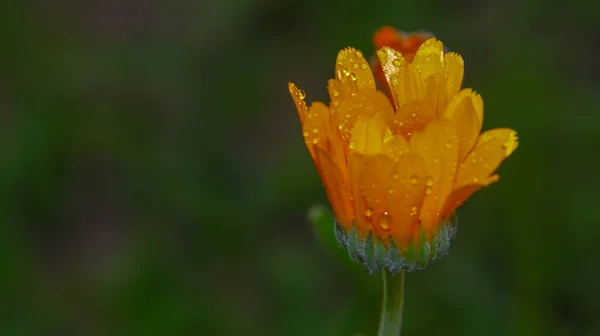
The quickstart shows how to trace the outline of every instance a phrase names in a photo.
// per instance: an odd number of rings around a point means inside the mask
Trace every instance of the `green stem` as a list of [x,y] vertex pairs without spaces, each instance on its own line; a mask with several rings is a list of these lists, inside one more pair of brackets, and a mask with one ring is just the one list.
[[384,269],[382,272],[383,274],[383,299],[381,316],[379,328],[378,336],[399,336],[401,331],[404,295],[404,284],[405,272],[404,270],[395,276],[389,271]]

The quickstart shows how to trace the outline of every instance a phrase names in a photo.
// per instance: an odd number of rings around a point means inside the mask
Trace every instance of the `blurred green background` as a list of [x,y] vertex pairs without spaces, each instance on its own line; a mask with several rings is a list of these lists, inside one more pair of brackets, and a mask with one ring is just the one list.
[[481,92],[487,108],[484,129],[507,126],[518,130],[522,145],[500,168],[500,182],[480,192],[459,210],[459,230],[449,256],[407,276],[404,335],[600,335],[599,207],[600,85],[600,3],[591,1],[333,1],[249,0],[163,1],[153,0],[27,1],[5,0],[0,5],[0,315],[0,335],[375,335],[380,306],[381,278],[348,261],[342,250],[328,248],[326,235],[315,234],[306,217],[310,206],[328,202],[302,139],[296,112],[286,86],[291,79],[308,92],[309,100],[326,100],[326,80],[332,76],[336,51],[350,44],[372,55],[371,34],[378,27],[389,24],[408,31],[426,28],[466,59],[466,86]]

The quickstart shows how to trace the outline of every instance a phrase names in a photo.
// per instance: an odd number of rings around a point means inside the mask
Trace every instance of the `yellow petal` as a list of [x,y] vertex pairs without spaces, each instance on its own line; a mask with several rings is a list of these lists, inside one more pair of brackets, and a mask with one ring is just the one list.
[[397,110],[392,122],[387,121],[390,125],[393,133],[397,133],[401,134],[407,138],[409,138],[414,132],[421,131],[432,121],[437,117],[434,110],[427,100],[418,100],[416,101],[407,102]]
[[393,139],[393,135],[391,131],[384,122],[384,118],[380,115],[372,117],[363,116],[359,117],[354,126],[352,132],[350,144],[350,150],[362,153],[370,154],[374,154],[382,152],[383,144]]
[[303,124],[308,113],[308,109],[306,104],[304,100],[306,96],[305,92],[297,87],[294,83],[290,82],[289,81],[288,86],[289,90],[295,104],[299,117],[301,124]]
[[511,154],[518,147],[518,139],[515,131],[505,128],[500,128],[488,131],[481,134],[475,147],[466,158],[464,162],[461,164],[457,174],[455,186],[459,188],[468,184],[475,183],[484,183],[497,168],[503,160]]
[[434,38],[431,38],[427,40],[419,47],[412,63],[423,80],[434,74],[444,74],[444,52],[443,54],[444,47],[442,42]]
[[473,147],[477,141],[482,126],[483,116],[483,102],[480,95],[474,92],[470,89],[464,89],[458,93],[450,103],[444,113],[446,118],[454,122],[457,128],[457,132],[459,140],[459,162],[462,162]]
[[470,183],[452,191],[448,197],[442,209],[440,216],[443,218],[447,218],[460,206],[475,192],[481,188],[495,182],[499,179],[498,175],[494,175],[481,183]]
[[391,173],[390,187],[391,193],[388,189],[386,208],[388,215],[386,219],[390,228],[390,233],[395,239],[398,246],[403,247],[407,245],[410,240],[418,231],[418,210],[424,197],[424,193],[427,173],[424,160],[420,156],[411,153],[402,156],[394,166]]
[[367,60],[363,55],[362,52],[350,47],[339,51],[336,62],[336,78],[345,86],[356,88],[357,91],[363,88],[375,88],[375,83],[373,75]]
[[347,182],[343,177],[338,167],[333,160],[330,154],[320,147],[314,147],[315,157],[315,165],[323,183],[330,203],[338,221],[345,230],[350,230],[354,217],[354,211],[350,199],[350,195]]
[[394,138],[384,144],[382,149],[383,153],[391,158],[394,162],[398,162],[401,157],[409,151],[409,147],[408,143],[404,137],[400,134],[395,134]]
[[437,119],[428,125],[426,129],[421,133],[415,133],[411,139],[411,150],[423,157],[429,175],[426,182],[426,193],[420,213],[422,221],[422,226],[426,234],[431,235],[438,225],[443,204],[453,187],[456,171],[458,156],[458,141],[454,125],[445,119]]
[[447,99],[450,100],[461,88],[464,71],[464,62],[461,55],[451,52],[444,55],[445,63],[446,89],[447,95]]
[[446,81],[443,74],[436,73],[430,76],[425,80],[426,94],[426,101],[430,104],[434,111],[436,116],[438,117],[442,115],[446,108],[446,94],[447,96],[446,87]]
[[394,111],[387,97],[382,92],[372,89],[366,88],[345,100],[338,109],[333,110],[335,123],[341,132],[343,139],[348,146],[354,125],[359,116],[370,117],[377,115],[388,116],[394,116]]
[[410,62],[406,62],[400,53],[388,47],[384,47],[376,52],[379,59],[386,77],[396,109],[408,102],[425,98],[425,89],[419,73],[416,67],[411,66]]
[[360,228],[368,228],[373,230],[377,236],[382,237],[385,242],[391,225],[386,221],[388,214],[385,206],[390,185],[391,174],[393,163],[391,159],[383,154],[369,155],[364,155],[356,152],[351,154],[349,158],[351,170],[350,171],[353,190],[354,203],[356,211],[356,220]]
[[343,101],[346,99],[346,95],[342,87],[342,84],[336,79],[330,79],[328,82],[328,90],[330,97],[331,102],[330,107],[333,110],[338,109]]

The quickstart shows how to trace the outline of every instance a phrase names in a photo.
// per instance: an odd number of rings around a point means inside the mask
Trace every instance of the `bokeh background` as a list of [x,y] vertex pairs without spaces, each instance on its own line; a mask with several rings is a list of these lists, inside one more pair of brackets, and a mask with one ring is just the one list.
[[294,107],[286,88],[291,79],[307,91],[310,100],[326,100],[325,80],[332,76],[336,51],[350,44],[372,55],[371,34],[377,27],[390,24],[407,31],[429,29],[466,60],[466,85],[482,93],[487,108],[484,129],[509,126],[519,131],[521,146],[500,168],[501,182],[478,193],[459,212],[459,233],[448,256],[406,278],[405,335],[600,335],[599,209],[600,85],[600,1],[398,1],[238,0],[168,1],[150,0],[28,1],[6,0],[0,6],[0,336],[53,335],[375,335],[380,305],[381,279],[348,260],[343,250],[332,248],[328,228],[312,228],[306,216],[312,205],[327,205],[326,196],[304,145]]

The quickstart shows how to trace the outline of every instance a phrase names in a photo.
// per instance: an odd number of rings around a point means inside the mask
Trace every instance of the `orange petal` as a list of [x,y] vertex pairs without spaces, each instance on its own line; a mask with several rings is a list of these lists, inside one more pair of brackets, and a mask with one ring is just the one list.
[[393,163],[391,159],[385,155],[381,154],[371,155],[365,155],[358,153],[352,153],[349,159],[352,163],[350,173],[352,177],[353,193],[354,201],[356,212],[356,219],[358,226],[364,229],[368,228],[372,230],[386,242],[390,229],[389,225],[386,221],[387,214],[385,206],[388,195],[389,188]]
[[498,181],[499,177],[498,175],[493,175],[482,183],[470,183],[452,191],[448,197],[442,209],[441,216],[442,218],[446,218],[449,216],[468,199],[468,197],[481,188],[489,185]]
[[518,147],[518,139],[515,131],[507,128],[500,128],[488,131],[481,134],[475,147],[460,166],[457,175],[455,185],[458,188],[473,183],[485,183],[503,160],[511,154]]
[[405,61],[401,53],[394,50],[388,47],[384,47],[376,52],[379,59],[386,77],[396,109],[408,102],[425,98],[425,89],[423,83],[416,67],[412,67],[409,62]]
[[343,86],[347,86],[353,88],[354,93],[355,92],[363,88],[370,88],[375,89],[375,84],[373,74],[367,61],[362,52],[353,48],[349,47],[348,48],[341,50],[338,54],[336,62],[336,78],[341,82]]
[[399,247],[405,247],[418,228],[418,210],[422,201],[424,196],[425,184],[427,173],[424,160],[419,156],[415,154],[406,154],[401,157],[398,162],[394,165],[391,173],[390,188],[388,191],[386,207],[388,216],[384,218],[390,229],[390,233],[394,238]]
[[303,124],[308,113],[308,109],[306,104],[304,100],[306,96],[305,92],[297,87],[294,83],[290,82],[289,81],[288,86],[289,90],[292,97],[296,106],[300,121]]
[[451,52],[444,55],[445,63],[446,89],[447,95],[447,99],[450,100],[461,88],[464,71],[464,62],[461,55]]
[[345,180],[330,154],[320,147],[314,147],[316,168],[324,185],[330,203],[338,221],[345,230],[350,230],[354,217],[354,213],[346,180]]
[[464,89],[458,93],[450,103],[444,113],[446,118],[454,122],[457,128],[457,132],[459,139],[459,162],[462,162],[473,147],[477,141],[478,136],[481,130],[483,118],[483,102],[480,95],[474,92],[470,89]]
[[442,42],[434,38],[430,38],[421,45],[417,51],[411,65],[416,68],[417,72],[420,73],[421,79],[425,80],[430,76],[436,74],[444,75],[444,46]]
[[329,138],[333,138],[331,123],[331,118],[329,110],[327,106],[319,102],[314,102],[311,106],[306,115],[305,121],[303,125],[303,134],[306,145],[310,152],[312,157],[314,158],[314,152],[313,147],[317,146],[323,148],[328,152],[330,147]]
[[420,212],[423,228],[426,234],[431,235],[438,225],[443,204],[452,190],[456,174],[456,170],[458,157],[458,141],[454,125],[445,119],[437,119],[429,124],[423,132],[414,134],[411,140],[411,150],[423,157],[429,174],[426,181],[426,194]]

